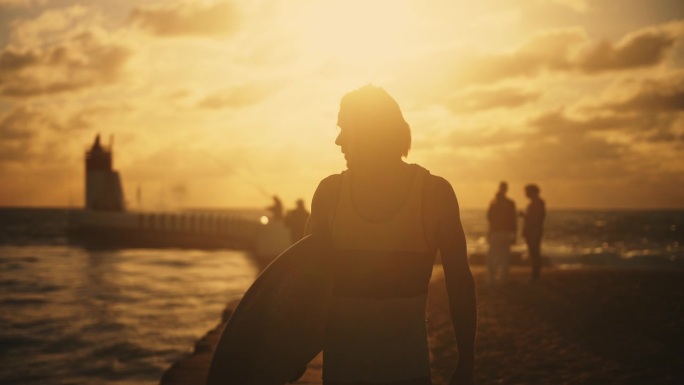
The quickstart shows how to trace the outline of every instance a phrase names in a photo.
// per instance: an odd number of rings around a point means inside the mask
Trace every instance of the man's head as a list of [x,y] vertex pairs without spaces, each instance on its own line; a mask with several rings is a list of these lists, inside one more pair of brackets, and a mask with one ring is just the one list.
[[540,192],[540,188],[535,184],[529,184],[525,186],[525,193],[528,198],[535,198],[539,196]]
[[506,181],[503,181],[499,182],[499,188],[496,192],[496,198],[498,199],[502,199],[506,197],[506,193],[508,192],[508,184]]
[[499,185],[499,186],[497,194],[503,196],[505,196],[508,190],[508,185],[506,181],[501,181]]
[[338,125],[341,131],[335,143],[340,146],[348,162],[354,158],[362,161],[369,161],[389,158],[407,156],[411,143],[410,127],[405,120],[398,104],[384,89],[371,85],[367,85],[345,95],[341,100],[338,118]]

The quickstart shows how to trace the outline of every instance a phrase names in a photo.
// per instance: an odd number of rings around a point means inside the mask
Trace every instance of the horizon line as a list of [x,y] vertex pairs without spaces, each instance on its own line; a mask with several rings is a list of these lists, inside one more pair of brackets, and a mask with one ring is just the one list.
[[[547,207],[547,211],[667,211],[684,211],[684,207],[568,207]],[[267,205],[262,206],[236,206],[232,207],[224,206],[190,206],[161,209],[147,209],[141,210],[135,209],[123,211],[126,212],[141,212],[139,211],[159,212],[181,210],[265,210]],[[84,210],[84,206],[77,206],[57,205],[53,206],[31,205],[4,205],[0,204],[0,209],[53,209],[76,210]],[[487,210],[486,206],[479,207],[472,206],[468,207],[461,207],[460,211]]]

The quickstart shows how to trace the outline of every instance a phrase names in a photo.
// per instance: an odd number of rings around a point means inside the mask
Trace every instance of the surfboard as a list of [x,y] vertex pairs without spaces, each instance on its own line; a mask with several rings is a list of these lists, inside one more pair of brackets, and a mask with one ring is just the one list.
[[207,385],[284,385],[295,376],[322,350],[325,325],[332,291],[332,248],[329,241],[323,236],[309,235],[291,246],[277,257],[262,272],[246,292],[227,322],[218,343],[208,372]]

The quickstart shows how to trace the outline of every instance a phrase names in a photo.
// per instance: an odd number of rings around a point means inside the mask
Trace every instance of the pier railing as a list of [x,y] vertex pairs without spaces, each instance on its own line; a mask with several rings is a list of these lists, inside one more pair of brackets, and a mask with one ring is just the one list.
[[264,226],[259,212],[203,212],[114,212],[87,210],[72,210],[69,214],[69,232],[76,238],[92,246],[121,247],[166,247],[229,248],[246,249],[253,248],[259,236],[259,232]]

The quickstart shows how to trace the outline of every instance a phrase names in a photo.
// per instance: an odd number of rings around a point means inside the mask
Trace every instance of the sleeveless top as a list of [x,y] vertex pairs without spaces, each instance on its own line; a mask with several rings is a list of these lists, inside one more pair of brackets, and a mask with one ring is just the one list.
[[426,328],[426,304],[428,287],[435,256],[430,250],[423,231],[422,210],[423,182],[428,171],[420,166],[412,165],[414,169],[411,186],[403,204],[393,216],[386,220],[370,221],[360,216],[352,203],[349,171],[342,172],[337,206],[331,221],[331,237],[339,259],[336,263],[335,284],[324,344],[323,379],[328,382],[342,383],[349,382],[385,383],[431,376]]

